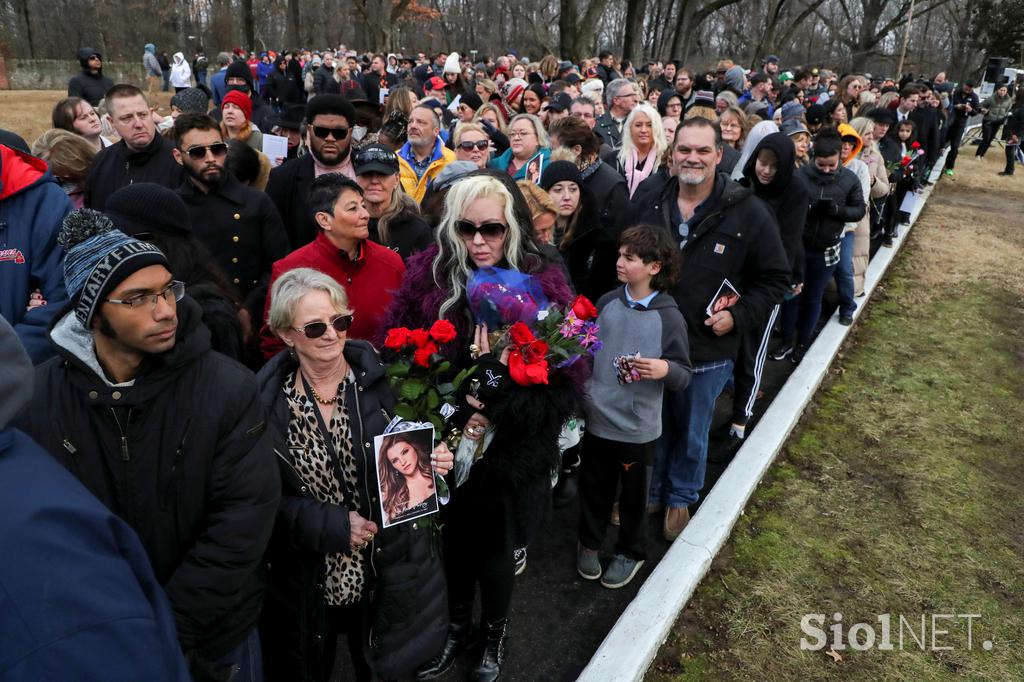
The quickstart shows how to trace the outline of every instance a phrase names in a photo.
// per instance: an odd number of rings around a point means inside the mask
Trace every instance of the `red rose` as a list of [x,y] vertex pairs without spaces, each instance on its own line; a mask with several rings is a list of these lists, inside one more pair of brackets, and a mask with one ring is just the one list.
[[907,156],[905,156],[901,161],[901,165],[904,166],[908,166],[912,161],[911,157]]
[[527,363],[533,363],[544,360],[549,348],[547,343],[541,340],[538,340],[522,346],[522,353],[524,358]]
[[456,330],[453,324],[446,320],[439,320],[434,322],[429,331],[429,336],[436,342],[440,344],[446,343],[455,339],[457,335]]
[[577,318],[584,321],[589,320],[597,316],[597,310],[593,303],[583,295],[578,295],[571,305],[571,309]]
[[921,144],[916,141],[912,143],[911,148],[916,150],[921,148]]
[[404,327],[393,328],[388,331],[384,344],[384,347],[395,350],[400,350],[409,342],[410,330]]
[[437,353],[438,349],[436,345],[432,342],[427,342],[427,343],[415,351],[413,357],[414,362],[418,365],[425,368],[429,368],[431,356]]
[[509,356],[509,375],[516,383],[523,386],[527,386],[535,384],[548,384],[548,365],[546,360],[541,360],[531,363],[526,362],[522,354],[519,350],[512,350]]
[[408,341],[417,348],[423,348],[429,341],[429,335],[427,331],[423,329],[410,330]]
[[533,334],[525,323],[520,321],[512,325],[509,330],[509,335],[514,344],[519,346],[533,342],[535,338]]

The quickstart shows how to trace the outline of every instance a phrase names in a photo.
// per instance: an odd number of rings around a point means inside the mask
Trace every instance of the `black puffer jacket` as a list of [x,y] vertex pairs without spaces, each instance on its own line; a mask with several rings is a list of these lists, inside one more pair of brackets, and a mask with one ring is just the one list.
[[859,221],[867,211],[860,182],[856,174],[844,167],[840,167],[835,173],[828,174],[820,172],[814,163],[809,163],[799,169],[798,173],[807,186],[809,197],[809,212],[803,235],[804,248],[816,251],[823,251],[836,245],[842,238],[845,224]]
[[95,107],[99,105],[100,101],[105,97],[106,93],[113,85],[113,79],[103,75],[101,68],[97,73],[93,73],[89,67],[88,59],[97,52],[89,48],[83,48],[78,51],[77,56],[82,67],[82,72],[71,78],[68,84],[68,96],[83,98]]
[[[322,670],[325,624],[324,582],[325,578],[325,553],[350,552],[349,508],[316,500],[296,472],[287,443],[289,408],[282,387],[286,376],[297,371],[298,363],[289,353],[280,353],[258,373],[261,397],[268,413],[268,431],[281,471],[283,494],[268,554],[269,582],[261,624],[267,680],[316,681],[328,680],[331,671]],[[386,528],[374,536],[363,603],[369,636],[366,653],[377,677],[391,679],[406,675],[437,652],[443,643],[448,624],[446,587],[439,553],[433,543],[432,531],[424,519]],[[347,340],[343,353],[356,378],[344,398],[353,415],[350,428],[363,504],[358,513],[381,526],[373,438],[383,432],[391,418],[394,399],[375,349],[365,341]]]
[[178,189],[185,177],[183,167],[175,161],[172,151],[174,147],[173,143],[155,133],[151,143],[139,151],[130,150],[123,140],[100,151],[91,165],[87,176],[84,202],[87,207],[102,211],[108,198],[117,190],[130,184],[144,182],[152,182],[171,189]]
[[69,308],[56,318],[49,334],[60,355],[37,367],[35,396],[18,424],[56,458],[105,505],[135,528],[149,557],[156,577],[166,590],[174,610],[180,642],[186,653],[205,659],[220,657],[236,647],[258,621],[264,587],[262,563],[281,489],[252,372],[210,349],[210,332],[201,324],[199,306],[187,296],[178,305],[177,343],[170,351],[146,358],[133,386],[111,386],[104,380],[92,349],[92,338]]

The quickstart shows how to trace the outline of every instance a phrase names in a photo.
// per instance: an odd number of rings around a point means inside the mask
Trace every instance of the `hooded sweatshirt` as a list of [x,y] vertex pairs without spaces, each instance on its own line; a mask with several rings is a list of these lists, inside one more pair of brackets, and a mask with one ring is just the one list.
[[160,65],[156,55],[156,48],[154,44],[146,44],[144,47],[143,64],[148,77],[162,77],[162,73]]
[[[796,173],[794,145],[786,134],[778,132],[767,135],[754,148],[743,170],[744,178],[741,182],[753,189],[754,193],[766,203],[775,215],[783,245],[793,273],[792,283],[801,283],[804,257],[802,237],[807,218],[809,195],[806,185]],[[758,155],[762,150],[769,150],[775,155],[777,168],[771,183],[764,184],[757,177],[755,168]]]
[[724,79],[725,87],[734,92],[738,97],[743,94],[745,87],[745,76],[743,67],[735,65],[726,72]]
[[771,134],[780,132],[778,126],[772,121],[761,121],[752,128],[744,141],[742,152],[731,173],[731,179],[738,181],[743,178],[745,168],[749,159],[751,158],[752,152],[760,142],[764,138]]
[[[870,170],[864,162],[857,157],[864,146],[860,136],[853,127],[845,123],[840,123],[837,130],[842,138],[852,137],[857,140],[849,157],[843,161],[843,165],[854,172],[861,184],[862,195],[866,206],[870,192]],[[849,232],[856,231],[859,220],[846,223],[844,230],[844,235]]]
[[70,79],[68,86],[68,97],[82,97],[95,107],[99,105],[106,93],[113,85],[112,79],[103,75],[102,68],[94,74],[89,67],[89,58],[99,52],[90,48],[83,48],[77,51],[77,57],[82,67],[82,72]]

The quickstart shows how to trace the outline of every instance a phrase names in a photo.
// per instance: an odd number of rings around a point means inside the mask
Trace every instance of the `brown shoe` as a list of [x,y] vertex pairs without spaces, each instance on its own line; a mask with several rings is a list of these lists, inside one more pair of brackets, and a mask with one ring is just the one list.
[[683,508],[667,507],[663,525],[663,534],[666,540],[670,542],[674,541],[681,533],[688,523],[690,519],[688,508],[684,507]]

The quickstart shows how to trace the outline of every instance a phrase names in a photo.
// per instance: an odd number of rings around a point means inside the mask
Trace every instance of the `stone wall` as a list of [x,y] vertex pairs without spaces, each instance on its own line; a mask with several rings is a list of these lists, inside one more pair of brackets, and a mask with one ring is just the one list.
[[[35,60],[7,59],[5,63],[0,64],[0,68],[6,67],[6,74],[0,73],[0,84],[6,79],[6,89],[23,90],[66,90],[69,79],[81,71],[81,66],[77,60],[55,60],[39,59]],[[130,83],[145,88],[144,69],[140,58],[138,62],[105,62],[103,66],[104,74],[109,77],[116,83]]]

